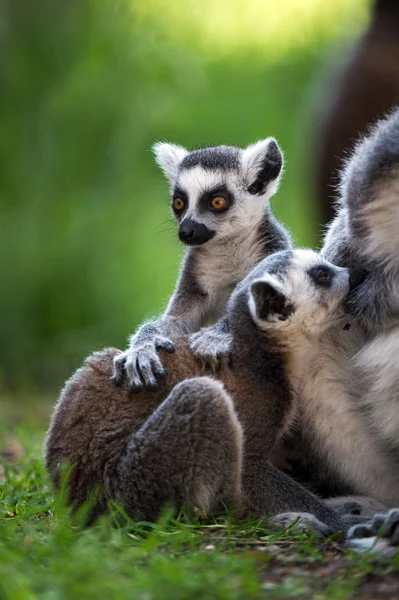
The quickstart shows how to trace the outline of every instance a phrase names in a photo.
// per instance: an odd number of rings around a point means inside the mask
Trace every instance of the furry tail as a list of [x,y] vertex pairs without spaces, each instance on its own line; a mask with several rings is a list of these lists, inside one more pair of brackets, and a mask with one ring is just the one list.
[[372,268],[376,265],[389,267],[398,264],[399,250],[399,107],[385,119],[378,122],[371,130],[369,134],[358,143],[344,170],[341,185],[341,206],[348,209],[348,225],[352,239],[359,250],[366,267]]

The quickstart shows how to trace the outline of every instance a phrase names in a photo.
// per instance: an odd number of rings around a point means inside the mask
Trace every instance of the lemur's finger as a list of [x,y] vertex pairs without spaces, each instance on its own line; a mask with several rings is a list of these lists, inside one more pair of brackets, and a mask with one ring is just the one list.
[[141,391],[144,387],[139,374],[137,366],[137,353],[131,353],[126,360],[125,365],[125,369],[131,386],[134,391]]
[[153,373],[151,362],[151,358],[144,356],[139,355],[138,360],[138,365],[141,375],[143,381],[146,388],[151,391],[157,389],[157,383]]
[[155,346],[157,350],[162,349],[169,353],[173,353],[175,352],[175,348],[173,344],[167,338],[158,337],[155,342]]
[[112,378],[116,385],[122,385],[125,378],[125,371],[126,355],[122,354],[117,356],[114,360],[113,365],[113,371]]
[[350,528],[347,535],[347,539],[359,539],[364,538],[373,537],[375,534],[370,525],[364,524],[357,524],[359,525],[355,525]]
[[370,523],[370,527],[371,527],[374,534],[377,534],[385,525],[387,518],[387,514],[375,514]]
[[382,533],[383,537],[390,538],[394,537],[399,525],[399,509],[393,509],[389,511],[384,524],[384,528]]
[[153,373],[156,380],[157,380],[165,376],[166,373],[164,369],[161,361],[158,356],[159,355],[154,355],[150,360]]

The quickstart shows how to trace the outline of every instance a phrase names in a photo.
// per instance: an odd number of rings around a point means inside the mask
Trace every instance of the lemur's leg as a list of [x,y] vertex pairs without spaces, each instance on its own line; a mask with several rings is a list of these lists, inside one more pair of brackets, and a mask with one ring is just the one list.
[[242,430],[236,416],[232,402],[221,384],[207,377],[186,380],[176,385],[168,397],[151,416],[137,433],[133,434],[128,442],[124,454],[116,461],[110,461],[105,474],[105,496],[118,500],[132,517],[155,520],[165,505],[197,507],[206,512],[213,510],[219,501],[240,501],[240,488],[242,449]]

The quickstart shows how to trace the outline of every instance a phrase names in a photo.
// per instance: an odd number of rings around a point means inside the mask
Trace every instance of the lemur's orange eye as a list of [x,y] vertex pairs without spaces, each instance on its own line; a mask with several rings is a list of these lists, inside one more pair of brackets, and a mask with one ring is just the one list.
[[320,282],[324,282],[328,281],[328,276],[325,274],[321,273],[318,277],[318,281]]
[[182,211],[184,209],[185,205],[184,201],[179,197],[177,197],[173,199],[173,206],[174,210],[178,211]]
[[227,205],[227,200],[223,197],[213,197],[210,203],[212,208],[217,211],[219,210],[223,210]]

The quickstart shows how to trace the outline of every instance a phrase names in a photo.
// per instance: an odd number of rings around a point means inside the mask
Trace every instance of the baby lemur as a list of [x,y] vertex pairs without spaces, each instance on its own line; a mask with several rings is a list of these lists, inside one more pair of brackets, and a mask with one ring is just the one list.
[[189,341],[190,348],[198,357],[215,366],[229,348],[230,336],[225,320],[221,318],[225,311],[228,298],[235,287],[263,257],[273,252],[290,248],[292,243],[287,232],[272,215],[269,200],[277,189],[282,170],[283,156],[275,140],[269,137],[244,149],[227,146],[212,147],[190,152],[179,146],[163,143],[154,144],[155,158],[171,184],[172,211],[179,225],[178,237],[187,247],[176,288],[162,317],[143,324],[131,338],[129,350],[115,358],[114,377],[120,383],[126,374],[134,390],[141,390],[144,384],[148,389],[155,389],[158,379],[165,374],[158,350],[174,351],[174,342],[182,336],[193,334]]
[[155,519],[165,504],[196,506],[207,512],[213,510],[219,501],[245,503],[257,516],[280,515],[278,522],[293,519],[292,512],[306,513],[314,528],[324,534],[346,528],[347,524],[339,514],[271,464],[268,458],[277,441],[293,422],[297,412],[297,395],[302,383],[302,375],[314,358],[319,337],[336,323],[345,324],[343,301],[355,279],[348,269],[335,267],[310,250],[286,250],[267,257],[239,284],[228,302],[226,318],[231,335],[231,363],[221,365],[218,381],[205,376],[190,347],[188,336],[171,337],[178,352],[164,355],[166,373],[155,391],[133,392],[127,381],[117,387],[111,379],[114,358],[120,353],[115,349],[107,349],[92,355],[66,384],[54,412],[46,442],[46,465],[56,485],[60,485],[60,465],[65,461],[72,466],[68,484],[70,502],[76,509],[90,498],[96,500],[91,519],[105,511],[108,500],[120,502],[128,514],[135,518]]

